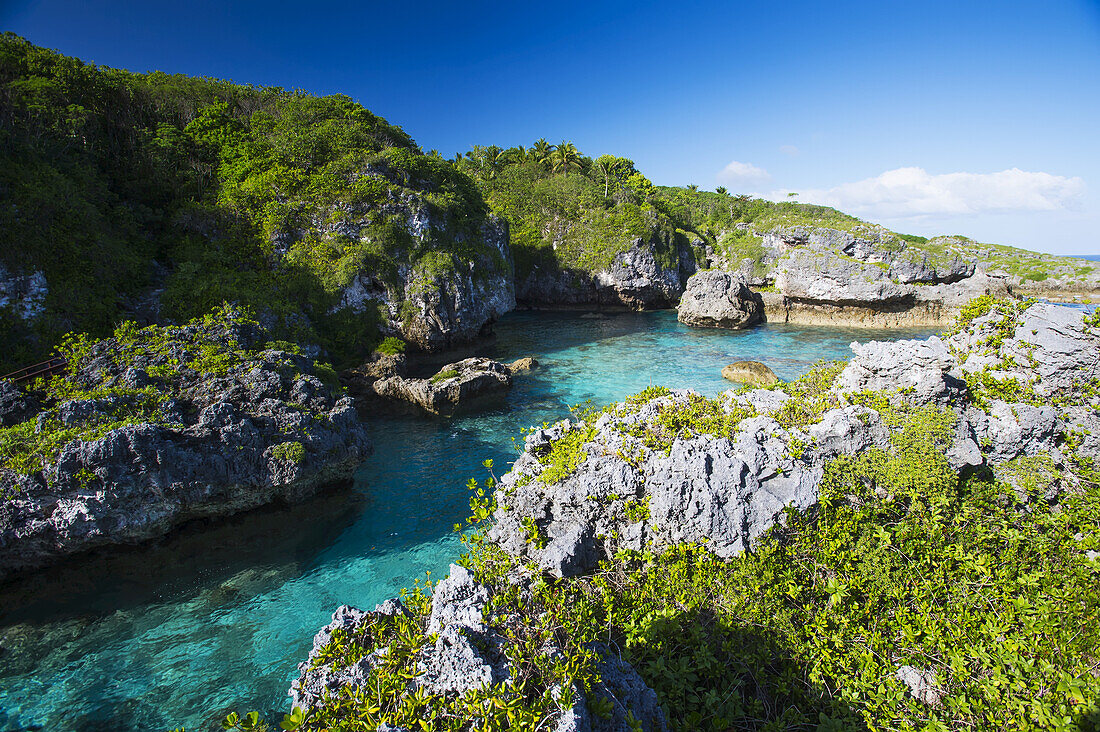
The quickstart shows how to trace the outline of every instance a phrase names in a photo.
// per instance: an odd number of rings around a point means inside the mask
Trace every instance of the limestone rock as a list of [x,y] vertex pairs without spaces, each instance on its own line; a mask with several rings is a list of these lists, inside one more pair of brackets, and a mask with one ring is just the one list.
[[[890,449],[891,426],[876,410],[850,402],[849,397],[874,389],[917,405],[935,405],[956,415],[955,432],[945,454],[955,470],[998,467],[1020,456],[1058,455],[1057,436],[1069,428],[1082,435],[1084,451],[1100,453],[1100,419],[1096,409],[992,400],[985,410],[976,408],[964,374],[998,361],[1002,376],[1015,376],[1039,395],[1070,394],[1076,386],[1100,381],[1100,330],[1083,325],[1081,312],[1037,303],[1019,315],[1019,324],[995,353],[984,344],[1004,328],[993,314],[977,320],[972,328],[946,342],[939,338],[884,343],[852,344],[855,355],[837,378],[832,390],[839,407],[826,410],[815,424],[784,429],[773,417],[790,400],[780,387],[726,395],[718,401],[723,410],[749,409],[756,415],[743,419],[731,437],[691,434],[675,438],[667,449],[652,449],[638,436],[658,424],[662,410],[689,407],[696,395],[678,391],[632,408],[619,405],[588,426],[565,421],[528,434],[524,452],[497,485],[501,497],[488,537],[510,554],[530,559],[544,569],[565,576],[586,570],[570,568],[584,566],[624,548],[660,547],[683,542],[702,542],[723,558],[740,553],[776,522],[785,507],[808,508],[814,504],[825,464],[838,456],[858,454],[871,447]],[[542,482],[543,461],[558,440],[578,429],[588,430],[589,440],[579,447],[576,470],[553,484]],[[530,536],[532,525],[550,543],[542,549]]]
[[[157,393],[170,395],[160,403],[158,415],[118,426],[97,436],[69,441],[37,472],[26,474],[0,468],[0,576],[36,568],[97,547],[137,543],[162,536],[178,525],[197,518],[226,516],[276,501],[299,501],[336,482],[346,480],[372,449],[350,399],[335,393],[314,374],[311,359],[279,351],[258,352],[239,363],[208,374],[181,365],[201,355],[189,344],[188,337],[228,338],[245,347],[259,341],[260,334],[244,321],[232,320],[226,327],[193,324],[181,327],[163,349],[134,356],[128,364],[116,363],[117,344],[113,338],[94,345],[71,380],[90,387],[100,385],[140,388],[156,383]],[[117,394],[106,398],[65,400],[39,413],[33,424],[36,431],[110,423],[129,397]]]
[[558,535],[554,537],[538,556],[538,567],[560,578],[584,574],[597,565],[600,557],[595,538],[590,525],[577,524],[566,528]]
[[330,641],[337,630],[345,633],[354,632],[371,614],[343,604],[333,613],[332,621],[315,635],[309,661],[299,664],[300,678],[294,681],[288,694],[292,699],[293,706],[308,710],[317,704],[326,691],[333,692],[345,685],[361,685],[365,682],[372,663],[366,659],[350,668],[339,670],[328,667],[311,668],[312,662]]
[[[495,623],[508,620],[486,619],[491,603],[491,590],[478,583],[472,572],[452,563],[448,576],[435,587],[426,634],[436,634],[436,641],[420,650],[415,660],[419,673],[406,690],[453,698],[489,684],[508,683],[511,677],[505,637]],[[668,728],[656,694],[627,662],[623,661],[613,649],[597,644],[594,648],[600,659],[596,668],[600,678],[590,693],[613,702],[609,719],[600,718],[588,712],[585,694],[579,689],[573,688],[572,703],[550,728],[562,732],[628,732],[627,713],[640,721],[645,732],[665,732]],[[288,692],[295,706],[308,710],[319,706],[323,693],[337,694],[341,688],[362,686],[385,649],[376,648],[351,666],[317,665],[316,661],[336,630],[353,637],[393,602],[397,609],[388,613],[405,612],[398,601],[386,601],[372,613],[344,606],[334,613],[332,621],[315,636],[309,659],[298,666],[300,674]],[[563,651],[551,641],[540,651],[552,658]]]
[[894,342],[873,341],[865,344],[854,343],[850,346],[856,354],[841,373],[837,383],[841,391],[856,392],[868,390],[912,390],[916,402],[933,402],[941,405],[959,398],[965,393],[966,387],[956,361],[940,338],[934,336],[926,340],[906,340]]
[[[476,245],[470,248],[472,262],[463,266],[432,268],[426,265],[427,260],[414,260],[398,255],[394,264],[396,277],[384,277],[375,270],[365,269],[356,274],[342,290],[340,300],[333,310],[348,309],[354,312],[382,311],[384,315],[383,332],[399,336],[418,349],[437,351],[468,343],[489,332],[496,319],[515,308],[515,291],[507,222],[489,215],[481,224],[476,236]],[[429,206],[417,193],[405,191],[397,198],[383,205],[381,213],[400,221],[418,247],[431,248],[441,239],[465,235],[450,230],[448,222],[434,219]],[[308,229],[321,238],[335,237],[359,241],[370,236],[370,226],[380,213],[375,205],[351,206],[336,203],[331,209],[320,212],[308,223]],[[286,243],[300,239],[309,233],[304,229],[279,234],[273,244],[278,252],[286,251]]]
[[[497,484],[497,506],[487,538],[507,553],[561,578],[583,574],[620,549],[657,549],[681,543],[700,543],[721,558],[734,557],[783,520],[785,509],[808,510],[816,504],[826,464],[839,457],[892,449],[896,426],[887,409],[881,414],[856,396],[873,389],[892,404],[934,405],[954,416],[955,430],[945,453],[952,468],[1002,469],[1020,456],[1051,455],[1072,485],[1072,465],[1062,457],[1056,436],[1074,429],[1087,456],[1100,455],[1100,397],[1061,399],[1100,379],[1100,329],[1084,324],[1081,313],[1039,304],[981,317],[951,338],[853,345],[855,356],[837,377],[827,396],[833,405],[810,425],[776,419],[793,399],[781,389],[726,392],[716,400],[716,408],[743,416],[731,433],[662,432],[669,410],[694,408],[701,397],[689,391],[675,391],[641,403],[615,405],[590,423],[561,422],[527,434],[523,452]],[[439,631],[437,642],[421,652],[422,687],[434,694],[455,695],[477,685],[509,679],[507,636],[498,626],[509,619],[492,615],[492,588],[480,585],[472,573],[452,565],[451,576],[437,587],[428,626]],[[596,718],[577,689],[548,729],[564,732],[625,730],[627,709],[648,730],[665,730],[665,719],[652,690],[610,647],[599,647],[601,681],[590,692],[613,701],[611,719]],[[1003,378],[1014,377],[1043,398],[1026,401],[981,400],[962,377],[970,370],[992,368]],[[918,701],[939,705],[943,692],[932,670],[902,665],[896,675]],[[545,461],[557,442],[578,432],[586,437],[576,451],[576,469],[550,482]],[[530,571],[502,580],[508,591],[530,592]],[[552,643],[539,653],[561,652]],[[355,683],[354,667],[345,683]]]
[[478,633],[485,630],[481,612],[489,599],[487,590],[477,583],[472,572],[458,564],[450,564],[448,577],[438,583],[433,594],[433,604],[427,630],[429,634],[441,632],[444,628],[452,626],[461,626]]
[[437,374],[428,379],[405,378],[400,376],[393,376],[375,381],[372,388],[377,395],[391,400],[408,402],[430,413],[438,415],[450,415],[460,410],[469,409],[487,400],[500,397],[510,389],[512,381],[510,369],[501,363],[484,358],[470,358],[445,365]]
[[36,319],[46,311],[46,302],[49,290],[47,281],[42,271],[32,271],[28,273],[12,272],[0,262],[0,309],[8,308],[23,321],[31,321]]
[[567,263],[540,262],[516,285],[516,299],[521,306],[538,307],[596,305],[625,308],[637,310],[674,307],[687,281],[697,268],[693,247],[661,233],[647,240],[636,239],[630,248],[615,255],[608,267],[595,271],[569,267]]
[[800,301],[825,302],[840,305],[861,305],[870,304],[881,307],[893,304],[910,303],[915,300],[916,292],[913,286],[900,283],[890,278],[886,270],[830,251],[817,251],[805,249],[794,249],[778,263],[775,275],[776,286],[785,296]]
[[915,699],[929,706],[939,706],[943,693],[939,687],[933,672],[906,665],[899,667],[896,673],[897,679],[904,684]]
[[0,427],[10,427],[22,422],[37,413],[37,405],[32,397],[24,393],[17,384],[12,381],[4,379],[0,381]]
[[639,722],[644,732],[664,732],[669,729],[655,692],[649,688],[631,665],[627,663],[611,648],[599,644],[593,647],[602,659],[596,669],[600,679],[594,686],[591,692],[592,698],[603,698],[612,702],[611,713],[607,719],[600,718],[588,710],[586,696],[574,686],[573,695],[573,704],[558,720],[553,732],[626,732],[631,729],[627,719],[628,712]]
[[705,270],[694,275],[688,280],[687,287],[678,305],[678,320],[690,326],[732,328],[746,328],[763,321],[764,309],[762,298],[750,289],[744,280],[733,274],[718,270]]
[[538,368],[540,364],[534,357],[523,357],[508,364],[508,369],[514,374],[521,371],[528,371]]
[[780,380],[771,369],[762,363],[754,361],[738,361],[725,366],[722,370],[722,377],[730,381],[753,386],[766,387],[776,383]]

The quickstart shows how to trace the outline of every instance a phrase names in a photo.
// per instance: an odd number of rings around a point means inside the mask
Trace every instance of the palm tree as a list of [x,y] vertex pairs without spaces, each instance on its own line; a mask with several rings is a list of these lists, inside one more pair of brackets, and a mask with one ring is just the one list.
[[554,149],[552,145],[547,142],[544,138],[541,138],[534,143],[531,149],[531,155],[539,164],[548,164],[551,155]]
[[553,172],[558,173],[563,173],[567,172],[571,169],[579,169],[581,166],[581,155],[573,143],[564,141],[554,149],[550,156],[550,161]]
[[697,192],[699,187],[697,184],[689,184],[686,186],[689,191],[693,192]]
[[728,190],[723,186],[719,186],[715,189],[718,194],[724,195],[728,194]]

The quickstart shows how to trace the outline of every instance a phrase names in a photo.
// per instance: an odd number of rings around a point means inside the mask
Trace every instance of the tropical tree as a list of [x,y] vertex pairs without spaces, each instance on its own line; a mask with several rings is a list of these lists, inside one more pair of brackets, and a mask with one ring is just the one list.
[[580,153],[572,142],[563,141],[554,149],[549,158],[553,173],[565,173],[582,167],[582,161]]
[[715,189],[717,194],[726,195],[728,194],[728,189],[723,186],[719,186]]
[[555,148],[543,138],[539,138],[533,145],[530,151],[531,156],[540,164],[545,165],[550,165],[550,157]]
[[686,187],[689,191],[693,192],[697,192],[699,187],[697,184],[688,184]]
[[594,165],[597,171],[605,177],[605,197],[609,196],[612,186],[617,190],[625,183],[626,179],[634,170],[634,164],[632,160],[626,158],[608,155],[603,155],[595,160]]

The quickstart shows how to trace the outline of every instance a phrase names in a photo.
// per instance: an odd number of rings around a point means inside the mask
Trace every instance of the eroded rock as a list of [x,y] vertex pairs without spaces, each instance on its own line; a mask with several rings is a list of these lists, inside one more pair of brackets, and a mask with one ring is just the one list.
[[512,382],[511,370],[501,363],[485,358],[470,358],[443,366],[435,375],[427,379],[421,379],[393,376],[375,381],[372,386],[373,391],[383,398],[410,403],[432,414],[449,415],[461,410],[468,410],[489,400],[502,397],[510,388]]
[[744,280],[737,275],[719,270],[705,270],[694,275],[687,281],[687,287],[678,305],[678,319],[689,326],[727,328],[746,328],[762,321],[764,317],[764,306],[760,295],[752,291]]
[[351,401],[314,376],[312,359],[279,351],[249,351],[243,356],[229,356],[260,341],[262,333],[232,312],[223,323],[194,323],[164,332],[164,342],[133,352],[112,337],[93,346],[69,379],[75,387],[108,391],[107,397],[67,399],[49,406],[32,420],[36,435],[72,429],[85,437],[66,441],[27,472],[0,467],[0,575],[37,568],[72,554],[104,546],[136,543],[161,536],[191,519],[228,515],[277,501],[299,501],[336,482],[346,480],[372,448]]

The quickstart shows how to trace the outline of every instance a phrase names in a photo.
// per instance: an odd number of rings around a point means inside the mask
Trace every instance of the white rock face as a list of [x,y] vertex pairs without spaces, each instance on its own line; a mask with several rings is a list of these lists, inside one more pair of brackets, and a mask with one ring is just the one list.
[[906,686],[913,697],[924,704],[931,706],[938,706],[942,698],[942,691],[938,686],[934,673],[928,670],[924,670],[911,666],[900,666],[897,671],[896,676]]
[[738,329],[750,327],[762,321],[764,317],[764,306],[760,295],[753,292],[740,274],[716,270],[705,270],[695,274],[688,280],[686,289],[678,305],[678,320],[690,326]]
[[9,272],[7,268],[0,264],[0,308],[10,308],[21,320],[28,321],[38,318],[45,311],[46,301],[49,291],[47,280],[41,271],[35,271],[27,275]]
[[[824,464],[841,455],[856,455],[873,446],[889,450],[891,430],[879,413],[858,404],[826,410],[816,424],[785,429],[772,416],[790,400],[779,387],[727,395],[719,401],[727,411],[752,406],[757,415],[741,421],[735,434],[725,439],[704,434],[675,439],[668,451],[649,449],[635,434],[655,423],[663,407],[689,404],[695,397],[687,391],[656,398],[634,412],[607,412],[596,423],[575,471],[556,483],[543,484],[541,459],[564,434],[589,427],[566,421],[528,435],[524,452],[500,482],[501,501],[490,537],[511,554],[525,556],[557,575],[583,574],[600,559],[622,548],[639,549],[652,540],[657,546],[702,541],[719,556],[730,557],[742,551],[771,526],[786,506],[805,509],[816,503]],[[1086,454],[1100,455],[1100,419],[1096,407],[993,401],[984,410],[974,407],[964,372],[1009,356],[1014,365],[1005,373],[1031,385],[1037,394],[1072,395],[1079,385],[1100,380],[1100,331],[1084,325],[1081,311],[1037,303],[1021,315],[1013,333],[994,354],[988,354],[987,339],[1001,328],[995,315],[975,320],[974,331],[951,338],[853,344],[855,355],[837,378],[832,390],[842,406],[849,396],[870,390],[892,393],[912,404],[933,405],[956,414],[955,435],[945,454],[955,471],[984,465],[994,470],[1018,457],[1049,454],[1059,461],[1057,439],[1066,429],[1083,430]],[[550,544],[541,549],[526,538],[532,521]],[[648,506],[648,515],[640,520],[627,509],[627,502]]]

